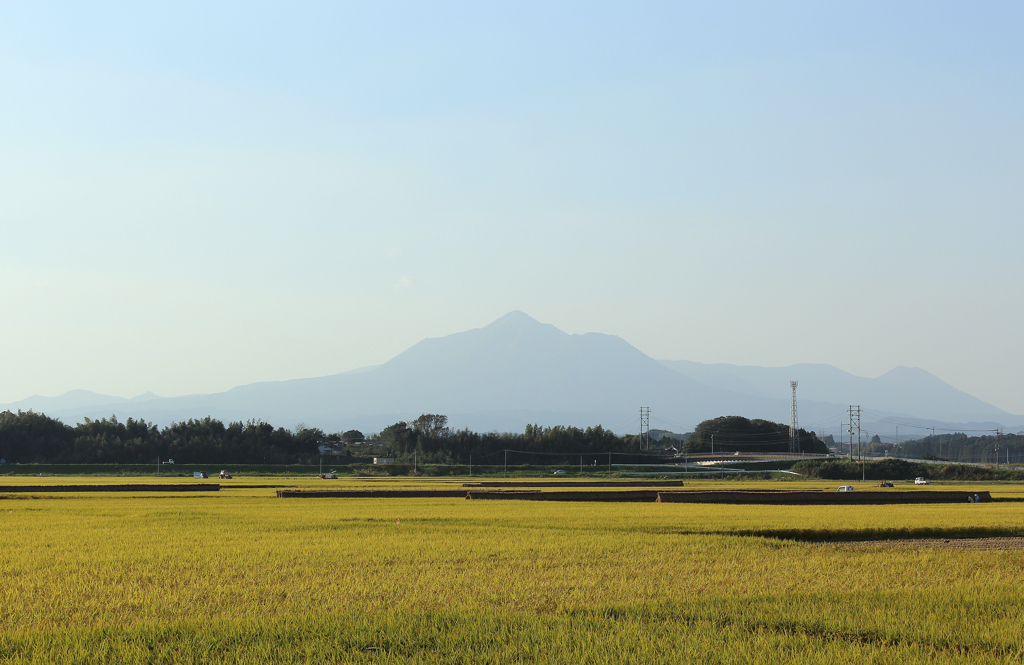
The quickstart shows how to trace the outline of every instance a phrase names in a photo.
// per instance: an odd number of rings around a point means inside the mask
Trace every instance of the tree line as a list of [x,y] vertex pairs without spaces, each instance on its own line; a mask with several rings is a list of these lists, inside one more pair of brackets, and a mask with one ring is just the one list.
[[871,443],[864,448],[865,452],[877,454],[887,454],[894,457],[925,459],[938,459],[955,462],[990,464],[1017,464],[1024,463],[1024,434],[990,434],[979,436],[969,436],[965,433],[958,433],[939,434],[899,443]]
[[468,429],[456,430],[449,427],[447,417],[443,415],[425,414],[412,421],[395,423],[367,440],[367,444],[380,446],[383,454],[395,457],[401,461],[411,461],[414,457],[420,462],[446,464],[464,464],[471,460],[481,464],[502,464],[504,450],[517,451],[516,464],[522,462],[559,464],[577,460],[582,455],[589,464],[598,457],[611,453],[621,456],[616,458],[617,463],[629,462],[622,455],[639,457],[639,435],[618,436],[600,425],[589,427],[527,425],[523,433],[475,432]]
[[[397,422],[366,438],[356,430],[329,434],[319,429],[300,426],[290,430],[256,420],[228,423],[209,417],[178,422],[163,428],[140,419],[87,419],[73,426],[37,412],[0,412],[0,457],[11,463],[90,464],[143,464],[170,459],[189,464],[315,464],[320,454],[319,446],[327,445],[343,455],[395,457],[398,461],[434,464],[503,464],[506,450],[512,452],[516,464],[606,463],[612,454],[616,463],[643,463],[670,456],[674,450],[640,453],[640,436],[632,434],[620,436],[600,425],[589,427],[527,425],[523,432],[480,432],[451,428],[445,415],[425,414],[413,420]],[[789,451],[788,427],[780,424],[732,416],[701,422],[685,446],[691,452],[709,451],[712,435],[716,451],[779,452]],[[814,434],[801,430],[800,445],[805,452],[823,452],[824,445]],[[667,438],[661,445],[679,444]]]
[[[357,430],[328,434],[320,429],[301,426],[291,430],[258,421],[224,423],[211,417],[180,422],[162,428],[145,420],[87,419],[73,427],[39,412],[0,412],[0,457],[9,463],[92,464],[143,464],[170,459],[187,464],[270,464],[317,463],[322,444],[346,455],[372,455],[396,457],[400,462],[416,459],[421,463],[464,464],[474,458],[479,463],[501,464],[504,449],[537,454],[536,463],[562,463],[564,453],[577,455],[636,452],[639,445],[638,435],[620,437],[599,425],[587,428],[528,425],[522,433],[483,433],[449,428],[446,415],[425,414],[414,420],[395,423],[367,439]],[[556,455],[548,460],[544,455]]]
[[334,438],[340,440],[340,435],[328,435],[316,428],[298,428],[292,431],[259,421],[225,423],[209,417],[181,422],[162,428],[144,421],[130,418],[123,422],[114,417],[95,420],[87,419],[73,427],[39,412],[0,412],[0,457],[11,463],[90,464],[142,464],[171,459],[183,462],[209,464],[314,463],[318,454],[318,442]]

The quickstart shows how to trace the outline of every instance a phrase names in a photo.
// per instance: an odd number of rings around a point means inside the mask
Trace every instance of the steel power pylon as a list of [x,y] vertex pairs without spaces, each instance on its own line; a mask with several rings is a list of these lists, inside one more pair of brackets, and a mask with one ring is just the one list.
[[850,456],[853,461],[853,432],[855,427],[857,432],[857,456],[859,460],[863,459],[861,451],[861,406],[850,405],[849,409],[850,421],[850,427],[849,431],[850,435]]
[[796,393],[798,382],[794,380],[790,382],[792,398],[791,399],[790,425],[789,429],[790,443],[790,453],[799,453],[797,403]]
[[650,417],[650,407],[640,407],[640,449],[642,450],[650,448],[649,439],[650,441],[650,425],[649,421]]

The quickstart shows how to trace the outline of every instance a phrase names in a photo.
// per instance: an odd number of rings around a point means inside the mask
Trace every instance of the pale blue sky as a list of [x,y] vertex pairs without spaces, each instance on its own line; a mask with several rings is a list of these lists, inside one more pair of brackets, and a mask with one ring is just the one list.
[[1024,7],[1018,3],[541,3],[191,4],[0,4],[0,302],[0,402],[80,388],[127,396],[151,390],[163,395],[217,391],[248,382],[329,374],[384,361],[420,339],[480,326],[515,308],[569,332],[617,333],[653,357],[765,365],[824,362],[870,377],[901,364],[921,367],[1003,409],[1024,414],[1024,274]]

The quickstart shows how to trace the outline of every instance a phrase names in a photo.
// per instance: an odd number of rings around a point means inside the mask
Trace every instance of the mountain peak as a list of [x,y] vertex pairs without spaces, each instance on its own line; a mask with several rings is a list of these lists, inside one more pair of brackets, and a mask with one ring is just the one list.
[[533,340],[545,339],[549,341],[562,339],[569,336],[554,325],[540,322],[521,311],[514,310],[480,329],[463,333],[457,333],[447,338],[453,340],[462,338],[466,336],[473,337],[481,340],[486,339],[496,342],[501,339],[508,343],[514,340],[519,344],[528,339]]
[[899,365],[879,376],[878,380],[885,381],[896,384],[903,383],[910,384],[908,383],[945,384],[942,380],[929,372],[920,368]]
[[487,328],[503,327],[509,325],[516,325],[520,326],[531,325],[545,325],[519,310],[513,310],[484,327]]

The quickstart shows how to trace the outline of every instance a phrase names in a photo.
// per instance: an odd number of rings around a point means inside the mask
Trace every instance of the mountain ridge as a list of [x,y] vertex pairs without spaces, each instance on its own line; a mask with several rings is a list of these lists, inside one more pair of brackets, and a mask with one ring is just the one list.
[[[789,422],[789,379],[797,379],[801,424],[810,429],[857,402],[880,418],[929,419],[945,423],[1024,423],[1024,418],[1010,414],[956,389],[921,369],[898,367],[872,380],[826,365],[805,364],[774,368],[654,360],[620,337],[598,333],[570,334],[515,310],[485,326],[420,341],[383,364],[326,376],[251,383],[217,393],[163,398],[148,393],[132,399],[111,398],[86,391],[71,391],[55,398],[39,398],[34,401],[66,419],[138,416],[159,424],[209,415],[225,420],[261,420],[288,427],[300,422],[325,429],[362,429],[373,432],[390,423],[429,412],[448,414],[453,425],[483,429],[521,429],[527,423],[582,426],[600,424],[618,431],[633,431],[640,405],[652,408],[652,423],[665,429],[686,430],[701,420],[722,415],[743,415]],[[33,406],[33,397],[1,408]]]

